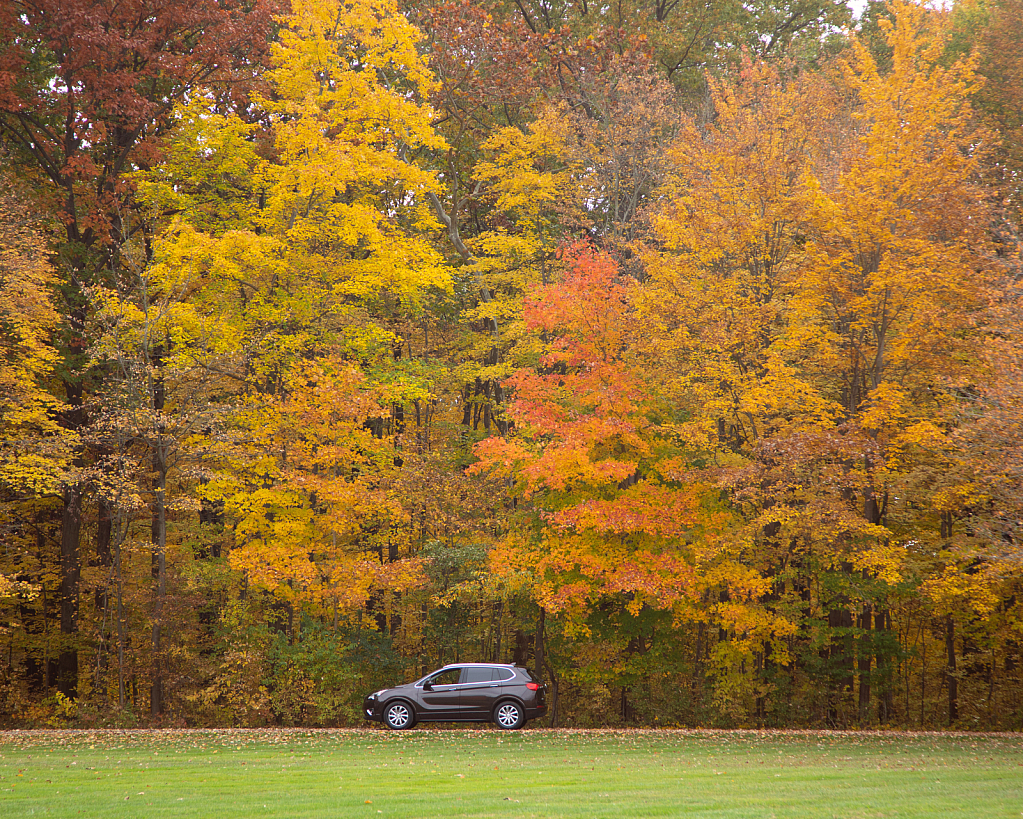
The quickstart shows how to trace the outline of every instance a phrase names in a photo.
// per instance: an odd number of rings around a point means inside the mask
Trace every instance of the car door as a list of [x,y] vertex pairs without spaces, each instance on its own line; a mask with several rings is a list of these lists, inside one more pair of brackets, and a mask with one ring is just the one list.
[[489,719],[501,690],[501,680],[498,668],[484,666],[476,667],[465,667],[461,680],[461,694],[460,701],[462,718]]
[[457,719],[460,711],[459,698],[459,682],[463,668],[459,667],[442,669],[424,680],[418,695],[420,707],[420,715],[422,719],[432,720]]

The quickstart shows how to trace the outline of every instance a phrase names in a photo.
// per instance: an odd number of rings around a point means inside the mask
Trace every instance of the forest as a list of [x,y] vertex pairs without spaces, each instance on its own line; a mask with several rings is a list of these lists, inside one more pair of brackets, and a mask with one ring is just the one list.
[[359,726],[362,696],[454,661],[518,662],[545,679],[554,726],[868,727],[1023,730],[1023,0],[874,1],[861,8],[830,0],[2,0],[0,29],[0,727]]

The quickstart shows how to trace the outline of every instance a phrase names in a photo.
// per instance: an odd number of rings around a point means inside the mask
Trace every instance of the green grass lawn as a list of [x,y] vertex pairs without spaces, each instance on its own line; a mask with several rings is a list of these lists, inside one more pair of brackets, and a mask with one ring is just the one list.
[[230,731],[0,732],[0,817],[288,817],[657,817],[1020,817],[1023,813],[1023,736],[641,731],[418,730],[402,733],[375,731]]

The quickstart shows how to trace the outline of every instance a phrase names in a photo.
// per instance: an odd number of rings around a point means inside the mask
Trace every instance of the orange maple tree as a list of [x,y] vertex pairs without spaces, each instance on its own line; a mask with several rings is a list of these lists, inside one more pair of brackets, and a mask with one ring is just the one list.
[[[544,610],[562,617],[570,631],[587,631],[587,619],[603,604],[614,600],[634,616],[647,608],[670,610],[678,621],[710,621],[737,634],[728,649],[742,656],[764,641],[792,632],[791,624],[758,605],[769,584],[756,572],[744,566],[725,535],[733,518],[717,501],[717,490],[694,464],[699,454],[686,448],[677,436],[670,405],[664,401],[637,344],[643,329],[635,305],[639,282],[621,274],[611,260],[581,246],[565,252],[561,281],[532,291],[525,308],[526,323],[548,340],[535,366],[519,370],[510,380],[515,395],[508,412],[516,427],[508,439],[491,437],[475,447],[480,460],[473,470],[493,470],[513,482],[513,494],[521,499],[522,521],[491,552],[491,569],[509,583],[527,587]],[[699,604],[709,597],[719,602],[707,609]]]

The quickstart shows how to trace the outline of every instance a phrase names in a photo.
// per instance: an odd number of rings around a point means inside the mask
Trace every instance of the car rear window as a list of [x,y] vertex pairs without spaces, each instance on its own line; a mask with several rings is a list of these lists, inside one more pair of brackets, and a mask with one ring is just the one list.
[[510,680],[514,677],[514,673],[511,669],[505,668],[491,667],[470,667],[465,669],[465,672],[461,680],[462,683],[476,683],[496,681],[505,681]]

